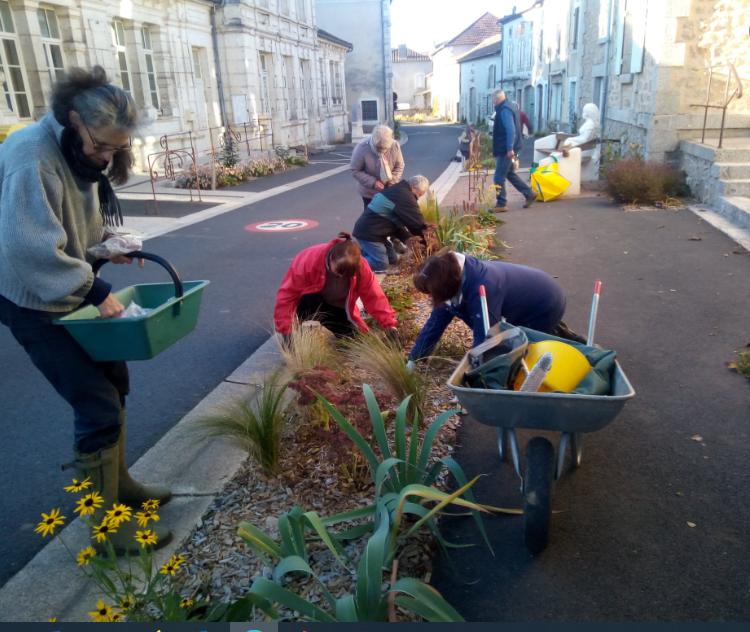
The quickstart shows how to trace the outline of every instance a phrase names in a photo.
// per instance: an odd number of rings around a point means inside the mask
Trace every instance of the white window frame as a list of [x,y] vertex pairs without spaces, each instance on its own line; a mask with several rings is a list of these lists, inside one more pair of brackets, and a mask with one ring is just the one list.
[[340,62],[333,60],[329,60],[330,81],[331,89],[331,104],[335,106],[341,106],[343,102],[343,93],[341,81]]
[[[58,81],[64,76],[65,70],[65,65],[58,20],[54,9],[41,6],[37,9],[37,17],[40,27],[41,39],[47,72],[51,83]],[[47,33],[46,35],[41,25],[43,19]],[[58,59],[54,59],[57,55]]]
[[278,0],[279,14],[287,16],[291,13],[290,12],[289,0]]
[[[2,41],[0,53],[0,67],[3,77],[0,83],[5,99],[6,106],[19,120],[32,118],[32,103],[27,89],[28,81],[26,75],[18,37],[15,30],[11,7],[7,0],[0,0],[0,37]],[[9,49],[17,63],[11,63],[11,57],[8,53]]]
[[195,79],[202,81],[203,79],[203,70],[200,61],[201,47],[191,47],[191,52],[193,71],[193,75]]
[[572,7],[571,16],[569,47],[572,51],[577,51],[579,42],[578,42],[580,35],[580,22],[581,16],[580,5],[577,4]]
[[318,69],[321,95],[320,102],[321,108],[329,109],[329,101],[328,97],[329,93],[328,87],[327,68],[326,61],[322,56],[319,60]]
[[294,60],[292,56],[284,55],[282,58],[282,79],[285,92],[285,108],[289,120],[298,120],[298,109],[296,97],[296,85],[294,69]]
[[488,74],[487,89],[493,89],[496,84],[497,78],[497,70],[495,64],[491,64],[488,69]]
[[307,19],[307,5],[306,0],[296,0],[296,17],[298,22],[306,23]]
[[123,90],[132,96],[133,94],[133,87],[131,74],[127,58],[126,32],[124,22],[119,19],[114,19],[111,26],[116,59],[119,72],[121,86]]
[[416,73],[414,76],[414,86],[415,90],[425,90],[425,80],[426,78],[425,73]]
[[155,67],[153,45],[152,39],[153,31],[150,26],[144,25],[141,29],[141,39],[145,63],[144,67],[147,81],[151,104],[156,110],[160,110],[161,104],[158,87],[158,81]]
[[273,109],[271,101],[270,84],[270,77],[273,71],[273,62],[272,53],[263,51],[259,53],[260,85],[260,93],[261,109],[263,114],[269,115],[273,115]]

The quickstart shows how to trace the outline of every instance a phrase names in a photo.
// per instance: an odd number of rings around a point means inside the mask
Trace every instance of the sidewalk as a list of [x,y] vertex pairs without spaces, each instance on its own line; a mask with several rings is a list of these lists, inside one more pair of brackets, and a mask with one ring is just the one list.
[[[476,545],[437,562],[433,585],[470,621],[664,621],[747,620],[750,616],[747,586],[749,506],[743,500],[748,489],[747,446],[750,393],[746,379],[725,367],[748,342],[748,299],[750,295],[750,253],[687,210],[626,211],[594,193],[587,197],[536,204],[523,210],[511,187],[510,211],[499,216],[505,223],[498,234],[511,248],[504,254],[508,261],[540,267],[556,277],[568,296],[566,321],[574,330],[585,331],[594,278],[603,280],[596,341],[619,352],[619,360],[638,394],[612,424],[585,438],[582,468],[566,474],[555,486],[550,547],[534,558],[524,548],[521,519],[496,516],[485,519],[495,556],[477,539],[469,520],[446,520],[443,534],[449,542]],[[494,429],[467,417],[462,425],[456,457],[469,478],[483,473],[474,490],[478,499],[494,506],[520,506],[519,482],[509,465],[498,460]],[[527,439],[537,432],[520,431],[522,456]]]

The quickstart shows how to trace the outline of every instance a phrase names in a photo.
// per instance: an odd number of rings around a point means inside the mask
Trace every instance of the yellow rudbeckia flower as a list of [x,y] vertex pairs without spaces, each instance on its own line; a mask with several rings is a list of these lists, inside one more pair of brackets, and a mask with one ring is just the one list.
[[96,610],[89,612],[89,616],[96,622],[110,622],[112,616],[115,612],[113,608],[101,599],[99,599],[96,605]]
[[81,498],[77,502],[74,512],[84,516],[93,515],[97,509],[98,509],[103,505],[104,499],[98,492],[92,492]]
[[115,503],[112,508],[106,512],[106,519],[115,527],[119,527],[124,522],[129,521],[132,517],[132,510],[129,506]]
[[145,530],[141,531],[136,531],[136,535],[135,538],[141,545],[144,548],[149,545],[155,545],[157,542],[157,537],[155,532],[151,530]]
[[73,493],[77,493],[89,488],[92,484],[89,476],[81,481],[74,478],[71,485],[64,487],[65,491]]
[[78,554],[77,557],[77,564],[80,566],[88,565],[93,557],[97,554],[94,548],[90,546],[83,548]]
[[92,530],[92,538],[96,540],[99,543],[106,541],[109,536],[117,531],[117,528],[108,522],[106,518],[100,524],[93,527]]
[[49,514],[41,513],[42,521],[38,523],[37,527],[35,528],[35,532],[39,533],[44,537],[53,534],[57,526],[64,524],[65,517],[60,515],[60,508],[52,509]]

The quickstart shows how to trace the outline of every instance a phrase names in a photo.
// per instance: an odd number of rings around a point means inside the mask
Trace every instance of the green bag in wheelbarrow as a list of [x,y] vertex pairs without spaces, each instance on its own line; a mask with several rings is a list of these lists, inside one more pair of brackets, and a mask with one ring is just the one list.
[[[149,311],[143,316],[104,319],[99,317],[98,309],[92,305],[85,306],[55,321],[56,325],[63,326],[94,361],[143,360],[153,358],[193,330],[197,322],[203,290],[210,282],[205,280],[183,282],[172,265],[161,257],[146,252],[134,252],[125,255],[132,258],[143,258],[160,264],[169,272],[173,282],[140,284],[127,287],[113,294],[125,308],[133,302]],[[98,260],[93,266],[95,274],[107,260]]]
[[[554,340],[568,344],[579,350],[587,359],[592,368],[572,392],[585,395],[610,395],[612,391],[612,383],[615,367],[616,352],[582,344],[524,327],[518,327],[525,334],[529,344],[535,343],[544,340]],[[467,386],[474,388],[483,388],[507,390],[520,369],[520,363],[521,357],[516,352],[494,357],[488,362],[464,374],[464,381]],[[511,329],[512,325],[503,322],[502,327],[503,331]]]

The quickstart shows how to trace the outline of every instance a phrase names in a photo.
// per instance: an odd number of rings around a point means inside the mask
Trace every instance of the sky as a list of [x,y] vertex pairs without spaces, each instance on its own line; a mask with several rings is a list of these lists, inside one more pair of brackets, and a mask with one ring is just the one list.
[[401,44],[405,44],[409,47],[420,52],[430,53],[436,44],[452,38],[458,34],[487,11],[499,18],[511,12],[514,5],[521,11],[531,4],[531,0],[393,0],[391,6],[391,43],[394,48]]

